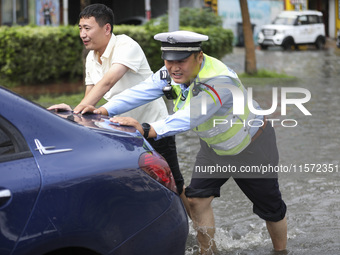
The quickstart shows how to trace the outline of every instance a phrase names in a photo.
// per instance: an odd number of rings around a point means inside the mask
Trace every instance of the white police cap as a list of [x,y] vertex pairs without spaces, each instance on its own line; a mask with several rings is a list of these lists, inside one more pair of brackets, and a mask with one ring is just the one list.
[[197,52],[201,51],[201,41],[206,41],[210,38],[208,36],[193,32],[189,31],[176,31],[174,32],[168,32],[156,34],[154,37],[154,39],[162,42],[162,48],[161,46],[162,54],[162,58],[165,60],[181,60],[186,58],[190,56],[193,52]]

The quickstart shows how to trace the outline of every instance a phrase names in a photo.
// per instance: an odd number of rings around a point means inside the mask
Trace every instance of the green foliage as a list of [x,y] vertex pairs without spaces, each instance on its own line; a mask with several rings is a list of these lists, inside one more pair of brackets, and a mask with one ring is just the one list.
[[84,95],[84,93],[76,93],[78,94],[66,95],[61,95],[56,97],[46,94],[47,95],[42,95],[37,99],[32,99],[32,100],[43,107],[47,107],[46,108],[52,105],[61,103],[62,102],[71,106],[72,108],[78,105],[81,100],[83,99]]
[[288,75],[284,73],[279,73],[275,71],[264,69],[259,69],[257,73],[252,75],[245,73],[238,74],[238,75],[242,82],[245,86],[287,86],[288,83],[291,86],[295,86],[298,81],[296,77]]
[[277,72],[264,69],[259,69],[257,73],[254,75],[250,75],[245,73],[239,74],[239,77],[242,78],[246,77],[261,78],[296,78],[288,75],[284,73],[277,73]]
[[[62,102],[69,105],[73,108],[78,105],[81,100],[83,99],[84,95],[84,93],[76,93],[78,94],[66,95],[55,96],[47,95],[43,95],[41,96],[37,99],[32,99],[32,100],[43,107],[47,107],[46,108],[52,105],[61,103]],[[97,104],[97,106],[100,106],[106,103],[107,102],[106,100],[102,98]]]
[[203,9],[185,8],[181,8],[180,11],[180,26],[202,27],[206,28],[216,26],[222,27],[222,21],[221,17],[215,14],[215,13],[208,9]]
[[[12,27],[2,26],[0,29],[0,84],[7,87],[23,84],[50,83],[51,81],[80,79],[83,74],[83,45],[79,37],[79,31],[78,26],[41,27],[33,26],[16,26]],[[203,51],[207,54],[217,58],[221,58],[226,54],[232,52],[233,34],[231,30],[224,29],[220,26],[221,22],[219,17],[212,13],[204,9],[181,8],[181,30],[188,30],[207,35],[209,36],[209,40],[202,43]],[[167,22],[157,22],[153,21],[148,23],[144,26],[122,25],[113,26],[115,35],[124,34],[129,36],[139,43],[145,54],[152,70],[156,71],[164,65],[160,52],[161,43],[153,39],[155,34],[168,31]]]
[[[202,9],[198,8],[193,8],[183,7],[185,8],[180,8],[179,21],[180,26],[189,27],[201,27],[205,28],[214,26],[221,27],[222,25],[222,21],[221,17],[217,15],[209,9],[205,8]],[[158,18],[150,20],[145,26],[161,26],[164,32],[168,30],[168,13]]]
[[[151,68],[155,72],[165,64],[161,58],[161,49],[160,51],[161,43],[153,39],[153,35],[166,31],[162,29],[162,26],[141,27],[141,26],[126,26],[115,26],[114,31],[115,34],[125,34],[129,36],[139,43],[145,54],[147,58]],[[220,27],[199,28],[185,27],[181,27],[180,30],[188,30],[207,35],[209,36],[209,40],[202,43],[202,47],[204,52],[209,55],[217,58],[221,58],[228,53],[232,53],[232,48],[233,34],[231,30],[224,29]]]
[[18,26],[10,27],[2,26],[0,29],[0,68],[1,74],[0,79],[3,84],[8,86],[7,82],[10,81],[10,84],[21,84],[40,83],[65,78],[70,79],[81,76],[83,67],[81,58],[82,48],[82,44],[80,40],[78,28],[74,26],[45,27],[23,26]]

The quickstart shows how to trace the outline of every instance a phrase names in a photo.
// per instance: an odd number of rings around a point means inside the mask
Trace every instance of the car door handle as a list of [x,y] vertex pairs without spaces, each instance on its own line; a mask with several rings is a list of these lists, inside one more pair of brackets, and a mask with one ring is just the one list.
[[0,206],[4,205],[11,197],[12,195],[10,190],[8,189],[2,189],[4,190],[0,190]]

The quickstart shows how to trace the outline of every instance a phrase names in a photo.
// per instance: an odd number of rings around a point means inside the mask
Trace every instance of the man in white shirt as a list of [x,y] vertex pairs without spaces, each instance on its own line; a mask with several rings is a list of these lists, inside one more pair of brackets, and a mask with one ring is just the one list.
[[[90,50],[86,59],[86,67],[85,86],[86,84],[85,96],[79,104],[74,109],[74,113],[81,113],[82,109],[82,105],[95,105],[103,98],[108,100],[126,89],[135,85],[149,77],[152,73],[144,53],[139,44],[129,37],[125,35],[115,35],[112,33],[114,16],[112,10],[106,6],[101,4],[94,4],[86,7],[79,15],[80,19],[79,24],[80,36],[86,49]],[[127,116],[135,118],[144,122],[150,122],[167,117],[168,112],[164,101],[161,97],[159,100],[125,113],[120,116]],[[71,110],[68,106],[62,104],[49,107],[48,109],[64,109]]]
[[[114,20],[114,15],[112,10],[103,4],[93,4],[86,7],[79,15],[79,24],[80,36],[86,49],[90,50],[86,59],[85,96],[79,104],[73,110],[74,113],[81,113],[87,104],[94,106],[103,98],[108,100],[117,94],[147,79],[152,73],[144,53],[139,44],[129,37],[125,35],[119,35],[117,36],[112,33]],[[152,139],[148,140],[155,150],[161,154],[167,161],[172,171],[179,194],[182,194],[182,199],[185,199],[183,192],[184,181],[179,168],[175,140],[174,136],[156,141]],[[168,116],[168,112],[164,100],[160,98],[152,102],[124,113],[119,116],[128,116],[147,123],[163,119]],[[47,108],[50,110],[67,110],[72,111],[71,107],[65,104],[58,104]]]

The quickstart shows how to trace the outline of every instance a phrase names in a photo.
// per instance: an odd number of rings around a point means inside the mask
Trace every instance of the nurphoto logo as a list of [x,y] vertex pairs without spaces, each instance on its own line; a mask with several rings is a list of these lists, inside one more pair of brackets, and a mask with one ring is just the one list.
[[[279,102],[278,92],[279,88],[275,87],[272,88],[272,106],[268,109],[255,109],[253,102],[253,88],[251,87],[247,88],[248,93],[246,93],[247,97],[246,99],[244,93],[242,89],[232,84],[227,83],[219,84],[214,85],[215,88],[207,84],[203,83],[203,85],[211,90],[200,88],[200,89],[207,93],[213,100],[216,106],[217,102],[216,97],[222,106],[222,101],[220,95],[217,93],[216,88],[225,88],[229,89],[232,95],[233,99],[233,115],[243,115],[245,112],[245,99],[247,101],[248,107],[250,112],[256,115],[262,115],[266,116],[274,113],[279,105],[278,100]],[[287,105],[293,105],[299,109],[306,117],[312,115],[303,104],[307,103],[311,98],[311,94],[309,90],[304,88],[294,87],[282,87],[280,95],[281,96],[280,107],[282,116],[287,116]],[[296,120],[292,119],[285,119],[280,123],[285,127],[294,127],[298,124]],[[201,99],[201,114],[206,116],[207,112],[207,98],[203,95]],[[214,119],[214,126],[220,124],[228,124],[228,121],[224,119]],[[292,93],[300,95],[296,98],[289,98],[287,94],[292,94]],[[267,121],[271,122],[273,127],[275,121],[280,121],[280,119],[268,119],[267,117]],[[248,120],[248,125],[252,127],[252,123],[256,120]],[[231,125],[234,123],[229,123]],[[245,125],[247,123],[242,123]],[[293,123],[289,125],[288,123]]]

